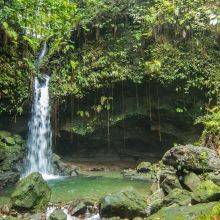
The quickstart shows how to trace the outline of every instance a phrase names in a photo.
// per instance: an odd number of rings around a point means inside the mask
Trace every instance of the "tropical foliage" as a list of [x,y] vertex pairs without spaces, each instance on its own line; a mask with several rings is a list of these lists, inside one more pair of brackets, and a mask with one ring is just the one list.
[[214,1],[195,0],[183,1],[156,0],[152,1],[132,0],[124,0],[120,1],[104,0],[71,1],[63,0],[54,1],[50,0],[15,0],[7,2],[0,0],[0,36],[1,40],[0,49],[0,97],[1,101],[0,112],[21,113],[25,104],[31,97],[30,89],[33,76],[37,73],[34,63],[43,41],[48,43],[49,51],[41,67],[51,75],[51,91],[54,98],[65,101],[67,96],[71,95],[80,98],[97,89],[113,87],[117,82],[130,81],[139,84],[147,82],[155,83],[160,87],[170,87],[172,92],[182,97],[179,110],[188,110],[194,101],[200,102],[199,115],[208,106],[216,105],[219,92],[219,65],[218,18],[219,10]]

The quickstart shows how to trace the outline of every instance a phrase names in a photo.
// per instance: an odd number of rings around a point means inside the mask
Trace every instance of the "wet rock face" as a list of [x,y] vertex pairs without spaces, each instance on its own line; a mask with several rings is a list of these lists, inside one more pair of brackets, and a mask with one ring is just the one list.
[[131,188],[127,190],[117,193],[106,196],[101,200],[100,211],[102,219],[103,218],[119,217],[122,218],[132,218],[140,216],[140,217],[145,216],[145,209],[147,205],[145,198],[141,195]]
[[55,171],[55,172],[57,175],[70,176],[77,176],[78,174],[78,170],[79,168],[75,166],[67,166],[69,165],[65,163],[61,160],[60,156],[54,153],[53,156],[53,163]]
[[157,177],[158,175],[159,184],[160,188],[164,191],[165,194],[169,194],[172,190],[177,188],[181,189],[182,187],[179,181],[179,179],[177,175],[176,174],[176,170],[171,167],[165,167],[159,171]]
[[43,179],[40,173],[33,173],[28,176],[20,181],[19,182],[15,190],[12,194],[11,199],[12,208],[19,212],[35,212],[44,210],[47,206],[50,200],[51,195],[51,191],[47,184]]
[[198,173],[211,172],[216,171],[220,169],[220,158],[218,154],[215,151],[205,147],[201,147],[190,145],[183,146],[181,145],[176,147],[175,147],[166,152],[162,160],[164,164],[173,166],[175,168],[179,170],[184,169]]
[[25,153],[25,141],[18,135],[12,135],[11,133],[4,131],[0,131],[0,188],[2,188],[6,186],[8,186],[8,184],[13,184],[17,182],[19,178],[21,170],[22,161],[24,157]]

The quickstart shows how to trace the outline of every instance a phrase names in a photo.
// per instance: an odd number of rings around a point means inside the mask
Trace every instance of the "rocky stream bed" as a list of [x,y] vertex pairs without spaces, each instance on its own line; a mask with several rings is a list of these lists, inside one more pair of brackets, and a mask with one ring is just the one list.
[[25,153],[23,140],[20,136],[11,134],[7,132],[0,132],[0,148],[1,152],[0,165],[0,185],[1,189],[0,198],[0,219],[48,219],[52,220],[79,219],[169,219],[219,219],[220,213],[220,159],[218,154],[213,150],[201,146],[185,145],[181,145],[174,147],[167,151],[159,162],[155,163],[151,163],[147,161],[142,161],[134,168],[130,168],[119,171],[111,171],[103,167],[94,167],[89,170],[80,169],[77,165],[64,163],[58,155],[55,155],[53,160],[57,175],[64,176],[62,178],[45,182],[40,173],[32,173],[27,177],[20,180],[22,158]]

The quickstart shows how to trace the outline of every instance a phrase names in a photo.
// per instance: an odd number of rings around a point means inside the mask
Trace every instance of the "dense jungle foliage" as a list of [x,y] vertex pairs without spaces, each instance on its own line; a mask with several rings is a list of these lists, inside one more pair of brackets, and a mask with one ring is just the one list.
[[[208,109],[215,108],[204,118],[196,120],[207,128],[205,132],[220,133],[215,128],[220,126],[219,113],[219,108],[213,107],[219,104],[220,77],[219,34],[219,7],[215,1],[193,0],[185,1],[155,0],[151,1],[145,0],[83,0],[77,1],[59,0],[55,1],[49,0],[16,0],[8,1],[0,0],[0,113],[21,114],[26,104],[30,103],[33,77],[37,74],[35,62],[38,54],[41,49],[43,42],[47,42],[49,49],[40,70],[51,75],[51,93],[53,98],[62,102],[68,101],[67,97],[71,96],[83,99],[89,92],[102,88],[108,89],[113,88],[118,83],[130,81],[136,84],[155,84],[159,87],[171,88],[172,94],[182,97],[175,111],[180,112],[186,111],[198,99],[200,103],[196,116],[202,116]],[[102,104],[106,103],[104,108],[109,109],[112,96],[101,98],[101,105],[96,106],[97,113]],[[83,116],[88,116],[89,112],[78,112]]]

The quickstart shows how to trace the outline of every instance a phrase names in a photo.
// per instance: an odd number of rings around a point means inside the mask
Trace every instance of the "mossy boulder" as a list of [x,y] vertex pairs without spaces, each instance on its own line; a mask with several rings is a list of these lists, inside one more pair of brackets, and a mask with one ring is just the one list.
[[164,164],[173,166],[175,168],[179,170],[184,169],[197,173],[211,172],[219,170],[220,166],[220,158],[216,151],[213,150],[205,147],[201,147],[190,145],[179,145],[181,146],[174,147],[165,153],[162,160]]
[[193,191],[196,189],[201,182],[201,180],[195,173],[191,172],[189,173],[184,176],[183,183],[188,190]]
[[116,193],[105,196],[101,201],[100,207],[100,211],[101,217],[107,218],[116,217],[125,218],[129,218],[140,217],[145,216],[145,209],[147,205],[145,198],[140,194],[133,189],[134,188],[129,188],[129,189]]
[[218,202],[210,202],[212,203],[207,203],[199,204],[191,206],[172,206],[163,208],[160,210],[155,214],[147,218],[147,220],[160,220],[158,219],[165,220],[188,220],[195,219],[199,220],[206,219],[216,219],[213,217],[216,217],[220,215],[220,203]]
[[220,186],[219,186],[215,184],[210,180],[206,180],[206,181],[201,182],[198,186],[193,192],[193,200],[197,203],[202,203],[215,201],[219,201],[220,199]]
[[[152,200],[148,208],[150,210],[150,214],[152,214],[156,212],[162,208],[164,207],[168,207],[172,205],[184,206],[187,205],[191,204],[192,199],[192,195],[189,191],[181,189],[175,188],[177,189],[173,189],[167,196],[158,198],[154,200],[152,198]],[[154,196],[153,197],[154,199]]]
[[152,166],[150,162],[142,162],[140,163],[139,163],[136,169],[138,173],[146,173],[151,171],[151,166]]
[[61,209],[58,209],[54,210],[50,216],[49,215],[49,220],[67,220],[67,216]]
[[20,212],[33,212],[40,211],[44,210],[47,206],[50,200],[51,195],[51,191],[49,187],[42,177],[39,173],[36,172],[31,174],[25,178],[21,180],[20,181],[17,186],[14,192],[12,193],[11,200],[12,207],[16,210]]

